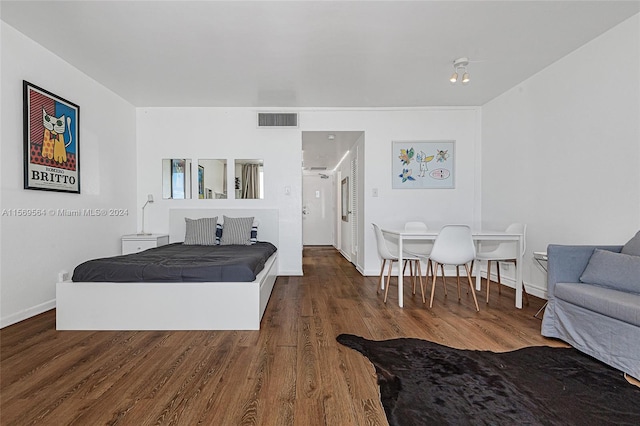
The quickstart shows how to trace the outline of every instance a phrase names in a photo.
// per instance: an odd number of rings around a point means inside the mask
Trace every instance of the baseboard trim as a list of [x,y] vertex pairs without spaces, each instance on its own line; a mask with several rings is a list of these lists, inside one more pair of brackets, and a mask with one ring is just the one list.
[[10,315],[0,318],[0,328],[4,328],[45,312],[55,308],[56,304],[55,298],[51,300],[35,306]]
[[[546,289],[538,286],[531,283],[523,282],[524,285],[528,294],[547,300],[548,298]],[[501,283],[510,287],[515,288],[515,279],[509,277],[501,276]],[[491,273],[491,279],[493,282],[497,282],[497,274]],[[481,276],[486,279],[486,270],[483,269],[481,272]]]
[[301,270],[281,270],[278,272],[278,276],[303,276],[303,271]]
[[350,255],[341,249],[340,248],[339,252],[345,259],[351,263],[351,259]]

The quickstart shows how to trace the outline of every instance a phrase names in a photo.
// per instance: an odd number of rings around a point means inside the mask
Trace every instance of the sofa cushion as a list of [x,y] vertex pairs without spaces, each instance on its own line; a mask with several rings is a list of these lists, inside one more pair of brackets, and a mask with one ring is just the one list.
[[640,326],[640,295],[628,293],[600,286],[581,283],[557,283],[555,287],[554,296],[562,300],[595,312],[632,324],[636,326]]
[[624,245],[621,251],[621,253],[629,255],[640,256],[640,231],[638,231],[635,236]]
[[595,249],[580,279],[580,282],[594,284],[618,290],[640,294],[640,256],[635,256],[619,253],[612,252],[607,250]]

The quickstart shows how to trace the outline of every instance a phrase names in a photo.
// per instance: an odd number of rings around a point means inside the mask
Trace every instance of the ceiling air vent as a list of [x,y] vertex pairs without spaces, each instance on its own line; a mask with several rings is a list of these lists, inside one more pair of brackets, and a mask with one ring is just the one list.
[[283,128],[281,127],[298,128],[298,113],[258,113],[258,128],[269,127],[276,127]]

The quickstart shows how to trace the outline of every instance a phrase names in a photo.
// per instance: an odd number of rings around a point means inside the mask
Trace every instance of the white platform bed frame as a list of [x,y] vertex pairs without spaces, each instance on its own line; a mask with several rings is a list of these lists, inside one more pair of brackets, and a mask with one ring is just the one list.
[[[117,283],[64,281],[56,284],[56,329],[61,330],[258,330],[278,273],[278,251],[268,259],[264,268],[253,282],[151,283]],[[170,209],[170,243],[183,241],[185,232],[185,217],[192,219],[217,216],[220,223],[224,214],[229,217],[254,217],[259,221],[258,240],[271,242],[278,248],[279,232],[279,217],[277,209]]]

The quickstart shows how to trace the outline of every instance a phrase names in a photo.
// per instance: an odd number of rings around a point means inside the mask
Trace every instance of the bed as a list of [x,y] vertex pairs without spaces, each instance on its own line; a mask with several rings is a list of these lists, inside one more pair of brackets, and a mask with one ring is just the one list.
[[[70,280],[56,283],[56,329],[61,330],[258,330],[278,273],[278,252],[276,251],[264,261],[264,266],[255,276],[255,280],[248,282],[218,281],[196,282],[183,277],[181,282],[171,276],[155,275],[159,281],[152,281],[154,275],[149,275],[141,282],[117,282],[122,278],[116,278],[112,281],[91,282]],[[278,209],[171,209],[169,213],[170,244],[184,241],[185,234],[185,218],[197,219],[208,217],[254,217],[258,224],[258,241],[267,241],[277,247],[279,236]],[[161,248],[141,253],[148,255]],[[221,273],[219,279],[227,276]],[[180,245],[171,244],[174,248]]]

